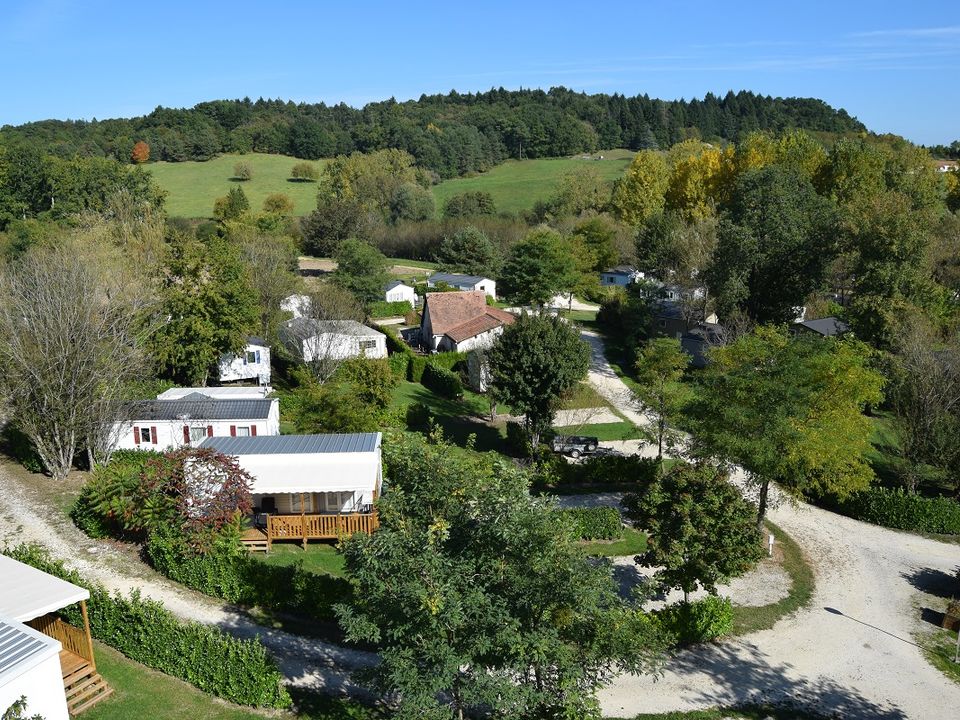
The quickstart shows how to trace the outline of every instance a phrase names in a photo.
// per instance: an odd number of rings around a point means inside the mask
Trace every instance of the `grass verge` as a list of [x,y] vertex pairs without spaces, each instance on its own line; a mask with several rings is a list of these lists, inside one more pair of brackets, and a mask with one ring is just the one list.
[[930,663],[955,683],[960,683],[960,664],[954,662],[957,643],[957,635],[951,631],[941,628],[937,628],[928,633],[917,636],[917,642],[921,645],[924,654]]
[[647,544],[647,534],[632,528],[624,528],[624,533],[622,539],[614,541],[600,541],[584,542],[582,546],[588,555],[593,556],[613,557],[635,555],[645,551]]
[[344,573],[344,564],[343,557],[337,552],[334,544],[323,542],[309,542],[305,551],[300,544],[293,542],[273,542],[270,554],[258,553],[252,556],[258,560],[268,565],[277,566],[288,566],[298,561],[302,561],[304,569],[315,574],[324,574],[342,577]]
[[601,441],[614,441],[636,439],[643,439],[643,435],[637,427],[626,420],[618,422],[580,425],[572,426],[562,426],[554,428],[558,435],[580,435],[597,437]]
[[745,706],[741,708],[719,708],[697,711],[660,713],[654,714],[640,714],[628,719],[620,718],[612,718],[608,720],[823,720],[826,716],[795,709],[775,706]]
[[783,555],[782,567],[791,579],[790,591],[786,597],[774,603],[753,607],[734,605],[734,620],[731,635],[742,635],[773,627],[776,622],[808,604],[812,596],[815,584],[813,569],[807,561],[800,546],[776,525],[768,521],[765,526],[772,532]]

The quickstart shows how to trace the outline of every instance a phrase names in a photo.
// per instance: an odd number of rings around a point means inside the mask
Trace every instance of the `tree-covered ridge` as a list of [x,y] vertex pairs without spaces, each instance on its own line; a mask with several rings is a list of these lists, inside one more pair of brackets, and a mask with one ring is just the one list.
[[709,93],[702,99],[664,101],[647,95],[585,94],[558,87],[548,91],[495,89],[481,93],[429,95],[401,103],[392,98],[356,109],[342,103],[333,106],[277,100],[220,100],[201,103],[190,109],[158,108],[146,116],[98,121],[46,120],[0,129],[0,144],[29,143],[58,156],[110,156],[127,163],[136,142],[145,141],[150,147],[150,159],[171,161],[204,160],[223,152],[249,152],[279,153],[309,159],[392,148],[408,151],[420,165],[446,178],[487,169],[510,157],[548,157],[619,147],[634,149],[665,147],[694,136],[707,140],[735,140],[750,131],[798,128],[820,132],[841,133],[865,131],[864,125],[846,113],[813,98],[775,98],[744,91],[718,96]]

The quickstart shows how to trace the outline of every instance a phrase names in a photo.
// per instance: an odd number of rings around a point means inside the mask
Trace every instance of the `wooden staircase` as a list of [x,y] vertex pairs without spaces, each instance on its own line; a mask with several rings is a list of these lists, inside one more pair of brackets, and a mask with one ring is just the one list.
[[270,543],[267,534],[258,528],[247,528],[241,535],[240,541],[242,546],[252,553],[259,552],[269,553],[270,547]]
[[60,659],[64,686],[68,709],[71,715],[76,715],[110,696],[113,691],[96,671],[95,666],[91,662],[68,650],[63,650],[60,654]]

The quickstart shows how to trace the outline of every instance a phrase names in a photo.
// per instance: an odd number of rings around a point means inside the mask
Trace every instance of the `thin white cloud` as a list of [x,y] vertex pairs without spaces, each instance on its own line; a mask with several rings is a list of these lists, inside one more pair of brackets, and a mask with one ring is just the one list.
[[892,37],[947,37],[960,36],[960,25],[947,26],[922,28],[902,28],[868,31],[853,33],[849,34],[849,37],[873,38]]

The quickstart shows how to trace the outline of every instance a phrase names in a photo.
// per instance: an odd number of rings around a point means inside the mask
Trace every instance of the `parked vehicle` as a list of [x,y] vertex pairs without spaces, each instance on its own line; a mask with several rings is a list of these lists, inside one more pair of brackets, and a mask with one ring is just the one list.
[[552,443],[552,450],[555,452],[566,454],[575,459],[580,457],[581,455],[594,453],[597,449],[599,445],[599,441],[597,437],[585,436],[554,436]]

